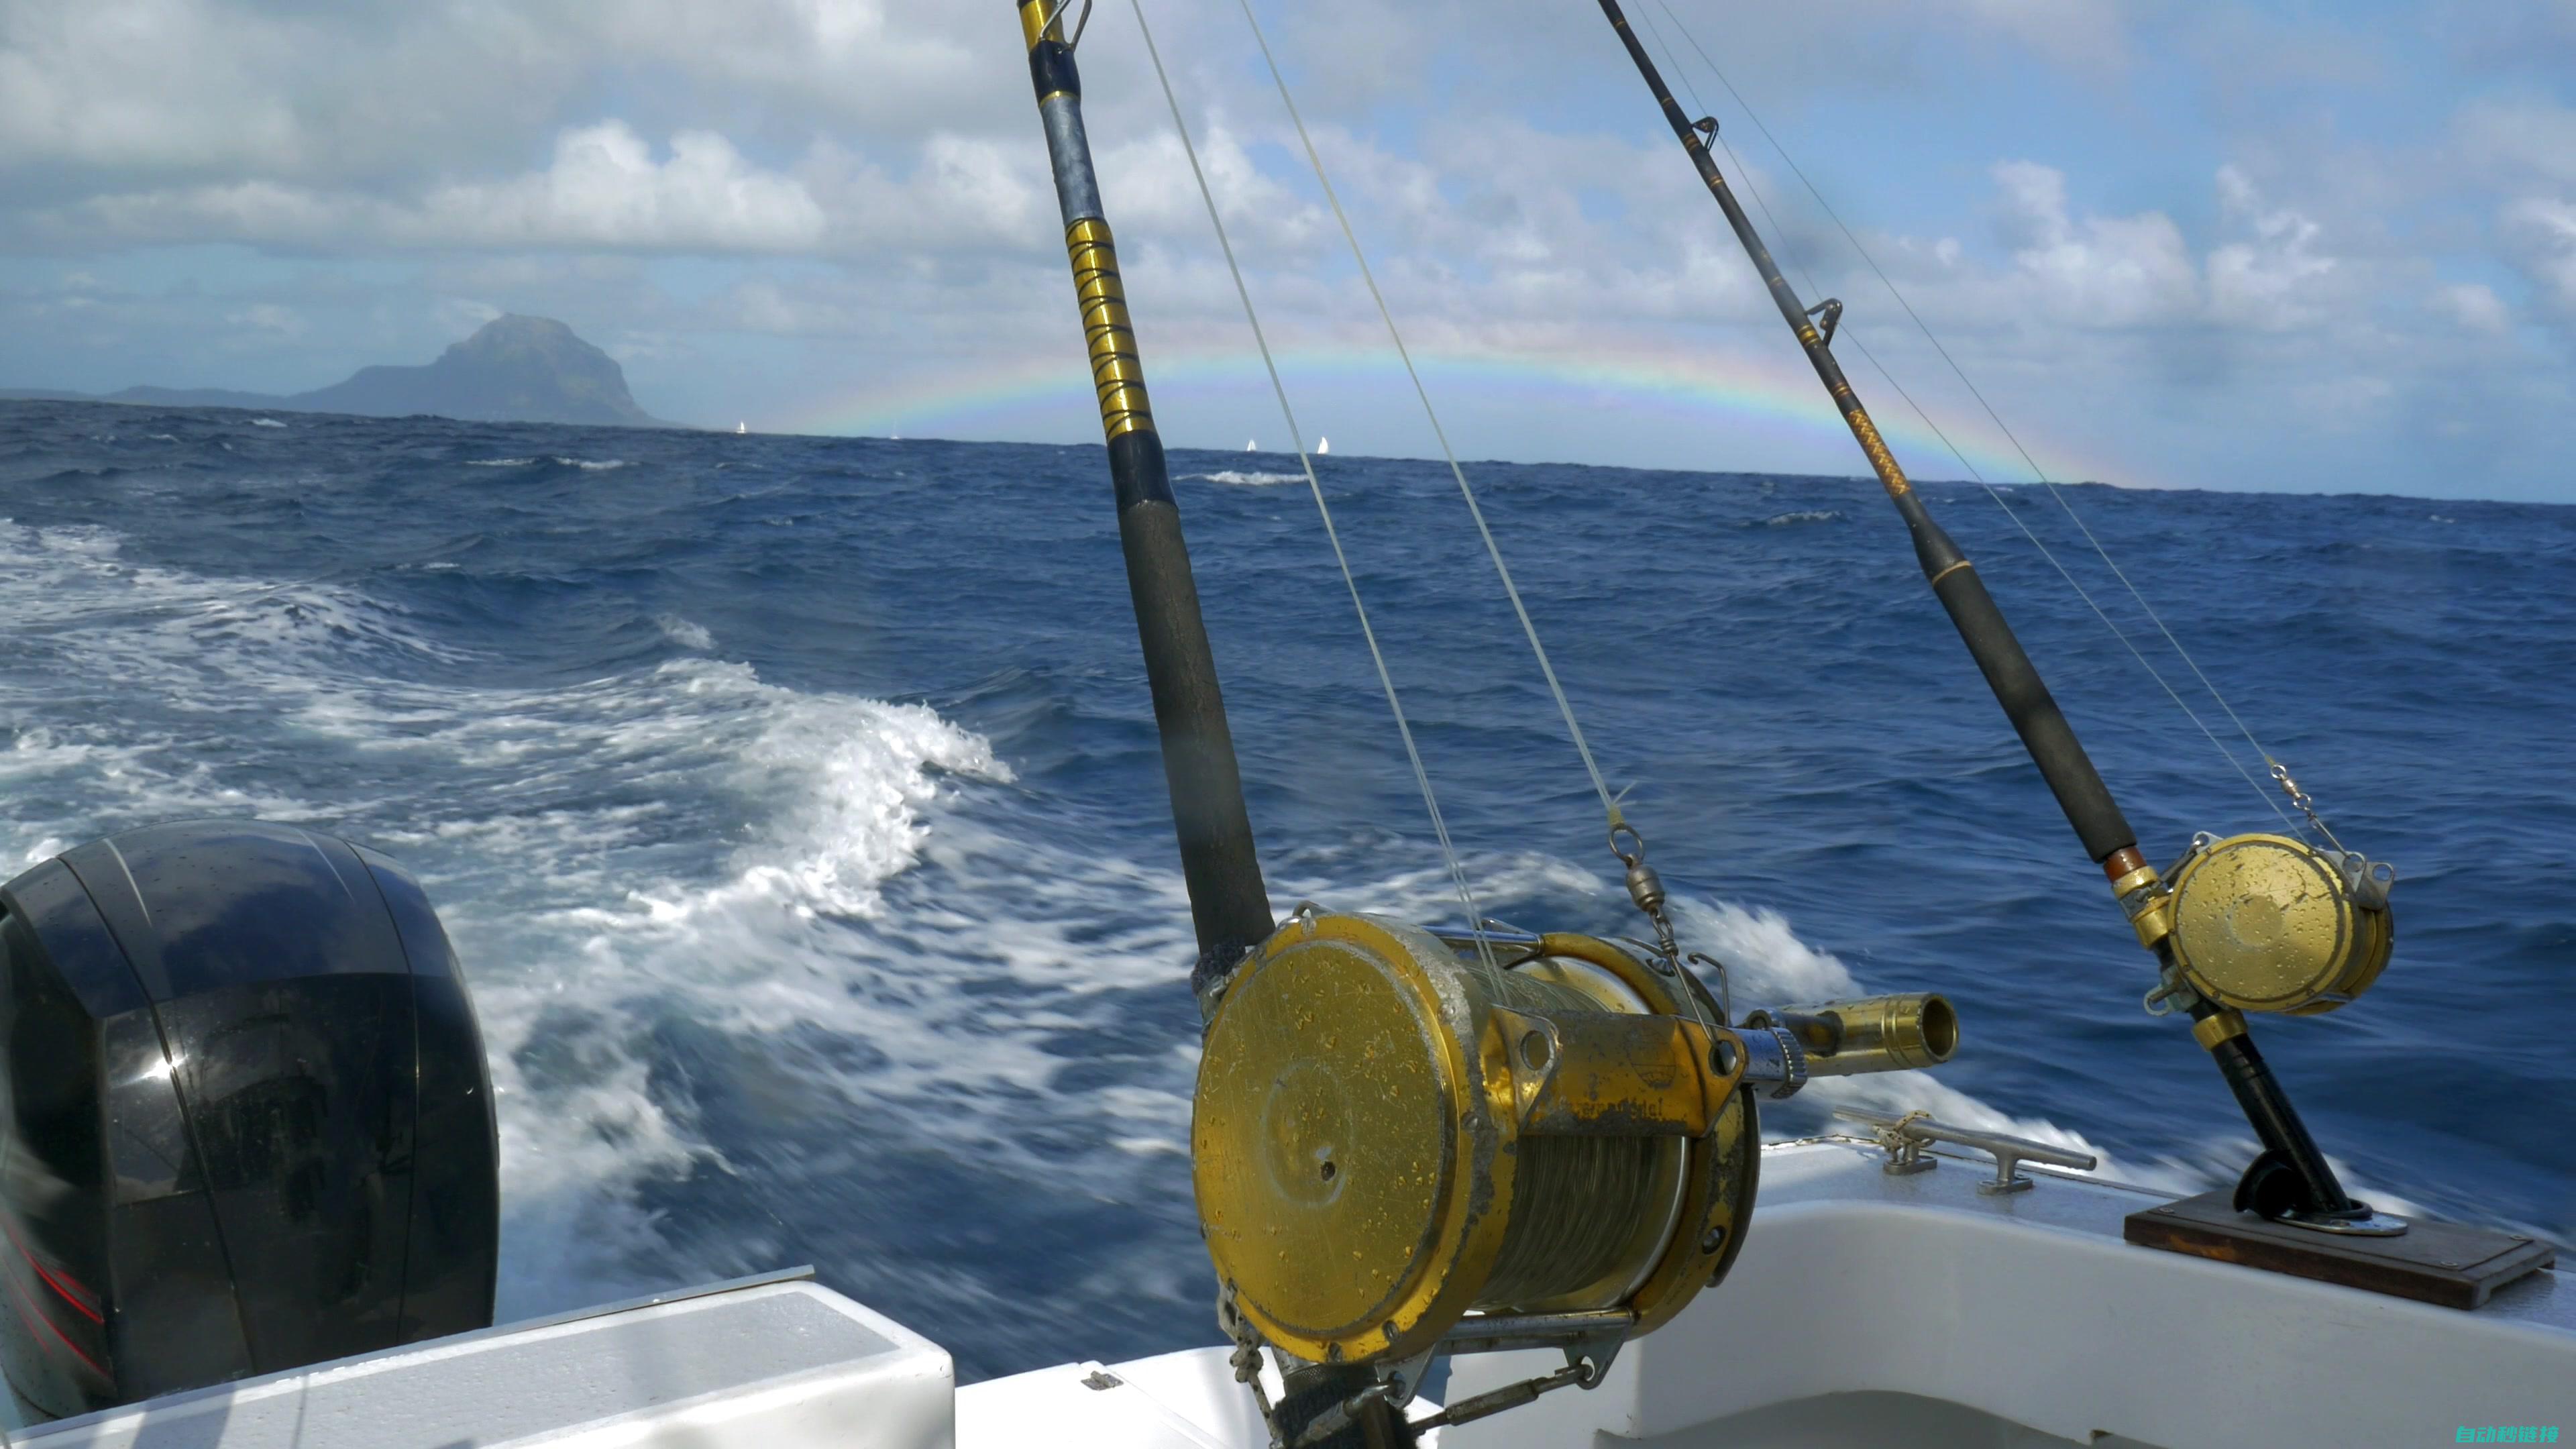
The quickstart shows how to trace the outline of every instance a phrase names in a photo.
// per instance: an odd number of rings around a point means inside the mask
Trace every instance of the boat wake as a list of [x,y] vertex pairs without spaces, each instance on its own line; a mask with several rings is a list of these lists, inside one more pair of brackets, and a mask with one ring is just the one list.
[[[503,1316],[513,1318],[797,1260],[898,1317],[939,1326],[975,1372],[1034,1362],[1056,1351],[1046,1326],[1069,1316],[1101,1324],[1111,1341],[1148,1347],[1205,1338],[1205,1262],[1194,1236],[1186,1158],[1197,1020],[1179,980],[1192,953],[1185,892],[1169,861],[1088,848],[1069,802],[1021,787],[988,742],[923,706],[777,687],[743,663],[690,655],[567,684],[507,690],[413,683],[458,661],[396,610],[344,588],[214,579],[125,562],[105,531],[12,529],[0,542],[30,566],[1,595],[37,647],[89,656],[137,688],[118,718],[76,722],[68,705],[14,734],[0,780],[22,802],[9,853],[25,862],[141,820],[217,812],[316,822],[378,845],[419,870],[468,964],[499,1090],[504,1182]],[[1738,1000],[1810,998],[1907,983],[1862,982],[1767,910],[1677,901],[1683,934],[1736,964]],[[1314,847],[1281,852],[1272,879],[1281,911],[1303,898],[1430,921],[1458,915],[1445,871],[1384,872],[1382,848]],[[1810,1097],[1936,1114],[2097,1152],[2075,1132],[2002,1113],[1921,1073],[1820,1083]],[[1608,903],[1616,882],[1543,855],[1469,858],[1480,891],[1495,902]],[[2105,1162],[2113,1176],[2197,1188],[2176,1168]],[[696,652],[715,642],[687,620],[661,615],[651,626]],[[189,700],[220,700],[229,720],[212,730]],[[1779,1113],[1771,1135],[1799,1135],[1822,1124]]]
[[[1061,1322],[1091,1324],[1087,1350],[1112,1359],[1207,1341],[1209,1291],[1185,1156],[1199,1023],[1180,981],[1194,950],[1128,632],[1068,616],[1078,585],[1123,608],[1088,492],[1025,487],[1053,456],[937,444],[859,478],[795,441],[643,437],[607,490],[574,464],[595,438],[400,422],[314,452],[311,474],[362,483],[332,496],[221,451],[231,420],[190,442],[50,443],[28,454],[0,536],[12,650],[0,663],[0,783],[14,804],[0,852],[28,864],[115,829],[187,816],[256,815],[337,831],[382,847],[421,875],[467,962],[502,1091],[505,1317],[793,1263],[955,1347],[966,1378],[1061,1359]],[[1727,669],[1635,694],[1636,729],[1741,765],[1746,804],[1789,823],[1779,841],[1736,859],[1779,891],[1675,898],[1684,940],[1733,963],[1737,1005],[1942,985],[1942,974],[1878,964],[1852,942],[1920,952],[1919,893],[1847,903],[1794,883],[1931,778],[1920,819],[1944,839],[2029,793],[2020,775],[1953,771],[1993,753],[1984,713],[1880,758],[1839,722],[1868,719],[1886,681],[1844,625],[1876,616],[1845,527],[1735,529],[1783,505],[1721,483],[1685,495],[1705,550],[1651,579],[1673,606],[1656,644],[1679,659],[1703,636],[1733,638]],[[1336,600],[1312,601],[1258,494],[1210,492],[1195,518],[1218,636],[1265,641],[1225,655],[1252,767],[1273,901],[1455,921],[1461,913],[1418,828]],[[2105,1174],[2181,1192],[2226,1182],[2253,1147],[2215,1136],[2226,1101],[2186,1044],[2114,1069],[2018,1053],[2014,1042],[2136,1031],[2123,1000],[2066,1003],[2031,990],[2047,952],[2089,918],[2031,894],[2000,902],[1992,990],[1966,1001],[1962,1058],[1944,1071],[1825,1082],[1764,1114],[1770,1136],[1824,1131],[1833,1103],[1912,1110],[2096,1152]],[[1460,644],[1476,627],[1446,599],[1416,603],[1392,663],[1430,717],[1487,722],[1437,744],[1435,766],[1463,841],[1512,840],[1531,815],[1509,781],[1558,766],[1561,741]],[[1605,933],[1638,929],[1612,868],[1572,845],[1559,854],[1471,852],[1466,864],[1491,915]],[[2480,1209],[2426,1186],[2439,1211],[2556,1220],[2558,1168],[2511,1148],[2475,1159],[2520,1196]],[[2454,1135],[2369,1146],[2357,1191],[2404,1211],[2370,1180],[2482,1140]],[[1631,640],[1631,620],[1558,598],[1573,657]],[[2556,917],[2503,911],[2511,971],[2543,971]],[[2534,852],[2553,841],[2555,785],[2523,816],[2513,794],[2481,796]],[[2550,1084],[2561,1069],[2539,1032],[2510,1051],[2512,1081]],[[1540,520],[1595,480],[1525,471]],[[2565,596],[2498,563],[2492,605]],[[1667,826],[1675,865],[1728,837],[1696,820]],[[1737,626],[1775,608],[1808,611],[1792,646]],[[1371,491],[1386,508],[1448,506],[1445,483]],[[1598,562],[1626,545],[1569,522],[1566,546]],[[2134,1115],[2140,1092],[2198,1092],[2185,1113]],[[1793,678],[1825,693],[1791,710],[1760,681]],[[2020,858],[1953,845],[2009,881]],[[1742,589],[1696,589],[1709,558]],[[2318,1034],[2319,1059],[2376,1070]],[[2511,1122],[2518,1105],[2496,1096],[2474,1110]],[[376,473],[381,457],[455,459]],[[2095,954],[2135,967],[2117,932]],[[2219,523],[2252,506],[2194,502]],[[1337,464],[1401,482],[1394,464]]]
[[[125,562],[105,530],[8,528],[0,540],[23,563],[1,596],[35,650],[84,656],[136,689],[114,718],[76,717],[70,690],[14,729],[0,779],[22,808],[6,844],[21,863],[142,820],[221,813],[315,822],[378,845],[419,870],[468,964],[498,1088],[504,1181],[503,1317],[519,1317],[799,1260],[895,1316],[940,1327],[974,1373],[1038,1361],[1057,1351],[1046,1324],[1082,1318],[1119,1343],[1150,1347],[1205,1338],[1205,1269],[1192,1224],[1186,1157],[1197,1020],[1179,981],[1192,952],[1185,894],[1170,862],[1087,848],[1066,803],[1023,788],[986,741],[923,706],[776,687],[743,663],[690,656],[547,688],[460,688],[411,682],[458,661],[396,610],[340,587],[213,579]],[[2123,1162],[2056,1123],[2006,1114],[1926,1073],[1828,1080],[1765,1122],[1775,1139],[1823,1128],[1822,1103],[1916,1110],[2104,1155],[2104,1174],[2179,1192],[2216,1180],[2193,1164]],[[1915,983],[1861,980],[1770,910],[1677,898],[1682,935],[1733,964],[1737,1001],[1811,999]],[[1381,848],[1286,850],[1273,864],[1278,908],[1305,898],[1436,922],[1458,915],[1443,870],[1384,873]],[[1613,904],[1610,878],[1539,854],[1468,859],[1483,896],[1496,903]],[[713,646],[700,627],[667,615],[652,624],[693,651]]]

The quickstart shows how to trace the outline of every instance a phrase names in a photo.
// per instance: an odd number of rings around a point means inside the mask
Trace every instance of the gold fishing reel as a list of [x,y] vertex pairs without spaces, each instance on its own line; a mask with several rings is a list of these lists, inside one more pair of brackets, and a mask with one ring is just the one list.
[[2395,931],[2389,900],[2395,872],[2347,851],[2323,849],[2283,835],[2248,834],[2222,839],[2201,835],[2174,871],[2168,890],[2139,917],[2142,940],[2152,948],[2151,927],[2161,926],[2184,982],[2210,1002],[2244,1011],[2314,1016],[2352,1002],[2375,981],[2390,959]]
[[[1230,1312],[1268,1344],[1308,1364],[1397,1364],[1443,1350],[1536,1345],[1553,1329],[1609,1348],[1567,1370],[1592,1383],[1619,1341],[1666,1323],[1731,1266],[1753,1206],[1759,1150],[1753,1090],[1802,1083],[1808,1051],[1795,1032],[1768,1026],[1731,1030],[1689,972],[1600,938],[1568,934],[1443,935],[1380,916],[1326,914],[1304,906],[1239,968],[1214,1007],[1198,1075],[1192,1135],[1194,1189],[1206,1240]],[[1914,1055],[1946,1059],[1955,1034],[1942,1002],[1931,1047]]]

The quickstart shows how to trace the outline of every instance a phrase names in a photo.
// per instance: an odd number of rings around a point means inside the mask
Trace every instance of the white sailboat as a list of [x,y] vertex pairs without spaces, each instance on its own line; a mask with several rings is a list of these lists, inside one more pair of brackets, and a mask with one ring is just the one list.
[[[2417,1222],[2418,1271],[2399,1272],[2378,1219],[2315,1230],[2083,1175],[2091,1161],[2037,1142],[1910,1117],[1850,1117],[1851,1132],[1755,1147],[1752,1090],[1784,1096],[1811,1075],[1939,1062],[1957,1042],[1925,996],[1709,1017],[1675,946],[1634,831],[1628,890],[1662,939],[1652,946],[1475,925],[1438,932],[1305,906],[1201,991],[1208,1020],[1194,1140],[1210,1251],[1256,1244],[1226,1281],[1229,1343],[1114,1364],[1084,1356],[1085,1323],[1057,1323],[1064,1363],[962,1388],[938,1344],[793,1270],[168,1394],[11,1435],[18,1449],[941,1449],[1318,1449],[1415,1442],[1451,1449],[1738,1449],[2376,1446],[2553,1441],[2576,1426],[2576,1301],[2531,1239]],[[1081,270],[1116,275],[1079,122],[1080,91],[1055,0],[1018,4]],[[1600,1143],[1644,1144],[1655,1168],[1627,1198],[1585,1196],[1625,1158]],[[101,1316],[24,1249],[7,1287]],[[1507,1262],[1565,1291],[1470,1305]],[[1225,866],[1224,822],[1181,838],[1199,911],[1202,865]],[[1101,400],[1116,438],[1147,416],[1141,384]],[[1172,510],[1135,518],[1138,553],[1178,547]],[[2245,1030],[2232,1006],[2194,1028],[2214,1055]],[[2226,1254],[2149,1247],[2188,1230],[2232,1235]],[[1168,495],[1120,475],[1121,509],[1173,510]],[[1207,777],[1210,733],[1195,729],[1173,779]],[[1124,320],[1091,338],[1114,362],[1134,359]],[[1552,1202],[1547,1248],[1508,1216]],[[1435,1354],[1452,1362],[1440,1409],[1420,1389]],[[1159,448],[1112,449],[1112,468],[1159,467]],[[1292,1402],[1283,1368],[1334,1393]],[[1668,101],[1677,134],[1710,177],[1716,170]],[[1281,1344],[1325,1340],[1333,1351],[1300,1359]],[[2400,1276],[2446,1302],[2391,1291]]]
[[1320,437],[1315,451],[1317,456],[1329,455],[1331,451],[1329,437]]

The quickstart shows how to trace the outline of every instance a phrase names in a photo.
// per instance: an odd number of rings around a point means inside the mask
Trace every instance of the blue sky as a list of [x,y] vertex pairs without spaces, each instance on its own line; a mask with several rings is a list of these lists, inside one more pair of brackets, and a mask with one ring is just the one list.
[[[15,0],[0,9],[0,384],[106,390],[138,382],[297,391],[374,362],[421,361],[499,311],[558,316],[620,358],[646,408],[688,422],[1069,441],[1092,436],[1085,372],[1013,19],[1002,0],[631,0],[627,2]],[[2014,452],[1675,33],[1669,2],[2052,474],[2147,486],[2380,491],[2576,502],[2557,432],[2576,412],[2576,9],[2558,0],[2226,5],[2107,0],[1828,0],[1798,5],[1639,0],[1776,211],[1775,249],[1850,306],[1846,323],[1983,470],[2014,478]],[[1461,450],[1475,456],[1855,474],[1861,465],[1592,5],[1576,0],[1312,0],[1262,13]],[[1423,455],[1432,447],[1232,5],[1147,1],[1304,417],[1344,451]],[[1093,131],[1165,432],[1181,444],[1284,443],[1124,0],[1101,0],[1083,47]],[[1848,345],[1844,359],[1919,475],[1962,471]]]

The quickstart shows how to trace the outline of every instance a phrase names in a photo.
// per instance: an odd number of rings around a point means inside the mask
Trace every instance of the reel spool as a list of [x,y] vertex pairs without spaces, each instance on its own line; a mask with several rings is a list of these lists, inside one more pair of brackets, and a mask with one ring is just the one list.
[[1758,1157],[1755,1091],[1785,1097],[1821,1062],[1833,1070],[1881,1070],[1945,1060],[1955,1045],[1955,1017],[1937,995],[1806,1007],[1833,1022],[1833,1039],[1808,1041],[1784,1024],[1730,1029],[1696,979],[1668,962],[1586,935],[1440,934],[1378,916],[1324,914],[1305,906],[1236,972],[1216,1005],[1203,1047],[1193,1118],[1193,1177],[1204,1236],[1235,1322],[1281,1352],[1311,1364],[1372,1365],[1409,1386],[1428,1354],[1556,1343],[1577,1383],[1594,1384],[1623,1340],[1665,1324],[1731,1267],[1753,1209]]
[[2395,872],[2347,852],[2323,850],[2297,839],[2271,834],[2248,834],[2215,841],[2203,835],[2174,870],[2165,908],[2169,915],[2171,948],[2185,980],[2194,990],[2219,1005],[2247,1011],[2314,1016],[2343,1006],[2367,990],[2388,963],[2393,947],[2393,917],[2388,903]]
[[1753,1200],[1758,1143],[1741,1042],[1687,986],[1605,940],[1547,935],[1512,970],[1494,970],[1421,928],[1374,916],[1314,914],[1309,907],[1270,938],[1234,977],[1208,1027],[1192,1122],[1194,1184],[1209,1251],[1243,1318],[1271,1345],[1311,1363],[1397,1362],[1429,1352],[1468,1312],[1633,1313],[1635,1332],[1666,1322],[1730,1263]]

